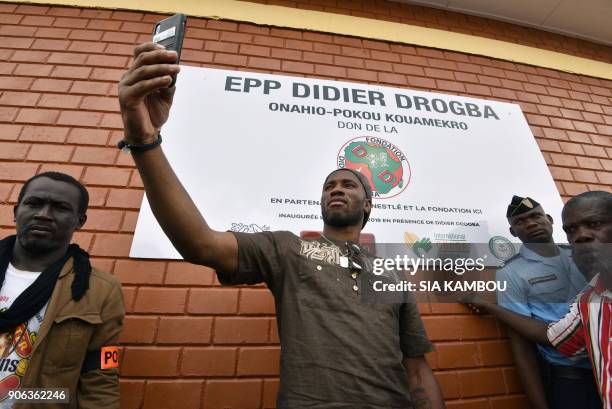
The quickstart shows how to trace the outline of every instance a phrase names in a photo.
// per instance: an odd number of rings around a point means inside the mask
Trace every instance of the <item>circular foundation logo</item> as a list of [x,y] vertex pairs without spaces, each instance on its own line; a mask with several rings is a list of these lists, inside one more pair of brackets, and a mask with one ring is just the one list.
[[516,254],[516,249],[510,240],[502,236],[493,236],[489,241],[489,248],[492,254],[498,259],[505,262],[511,258]]
[[352,139],[345,143],[339,151],[337,161],[338,168],[348,168],[362,173],[369,181],[375,198],[386,199],[394,197],[403,192],[410,182],[411,176],[410,166],[405,156],[399,148],[387,140],[377,137],[366,136]]

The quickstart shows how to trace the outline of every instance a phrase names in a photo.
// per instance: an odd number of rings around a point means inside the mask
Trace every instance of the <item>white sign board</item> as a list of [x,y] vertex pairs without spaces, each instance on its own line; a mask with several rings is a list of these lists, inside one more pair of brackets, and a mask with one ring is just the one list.
[[[556,242],[566,242],[559,226],[562,202],[539,148],[518,105],[450,95],[353,83],[183,66],[177,82],[177,90],[169,121],[163,128],[163,148],[176,173],[213,229],[252,232],[266,230],[321,231],[323,223],[320,208],[321,189],[325,176],[338,166],[358,169],[368,176],[375,191],[374,208],[364,231],[373,235],[377,243],[411,243],[425,238],[433,243],[446,242],[486,243],[517,242],[508,232],[506,208],[513,195],[529,196],[539,201],[558,223],[555,234]],[[134,257],[172,259],[180,257],[158,225],[145,198],[141,208],[130,255]]]

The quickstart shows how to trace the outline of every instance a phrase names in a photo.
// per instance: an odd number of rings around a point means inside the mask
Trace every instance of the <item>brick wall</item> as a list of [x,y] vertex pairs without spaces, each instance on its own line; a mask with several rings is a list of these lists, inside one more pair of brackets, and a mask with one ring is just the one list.
[[[278,343],[272,298],[264,287],[244,288],[221,288],[211,270],[180,262],[131,260],[127,257],[143,192],[142,185],[130,157],[119,153],[114,145],[122,136],[117,100],[117,81],[128,65],[134,43],[148,40],[152,25],[160,16],[146,13],[8,4],[0,4],[0,227],[2,236],[13,231],[12,208],[23,180],[38,172],[54,169],[66,172],[86,183],[92,196],[88,222],[75,239],[93,255],[94,264],[116,274],[122,282],[128,314],[122,338],[122,408],[175,408],[179,400],[182,408],[273,408],[278,370]],[[342,36],[196,18],[190,19],[182,57],[184,64],[365,82],[520,103],[563,198],[590,189],[612,189],[612,82],[465,54]],[[491,318],[470,316],[460,305],[421,305],[429,335],[436,343],[436,352],[428,357],[443,388],[450,409],[523,408],[525,403],[502,327]],[[436,17],[441,24],[467,18],[443,12]],[[551,35],[529,30],[533,42],[544,42]],[[480,19],[487,26],[505,30],[512,26]],[[585,49],[599,49],[607,56],[612,49],[594,45]],[[361,2],[331,1],[327,4],[362,4]]]

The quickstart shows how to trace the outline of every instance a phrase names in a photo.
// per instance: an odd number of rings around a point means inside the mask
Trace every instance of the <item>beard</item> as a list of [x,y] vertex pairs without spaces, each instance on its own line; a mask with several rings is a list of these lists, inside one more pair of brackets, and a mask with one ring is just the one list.
[[324,223],[327,225],[335,227],[343,227],[352,226],[360,224],[361,218],[363,217],[363,213],[361,209],[356,209],[343,212],[344,211],[336,210],[327,211],[322,207],[322,215]]
[[39,256],[44,255],[52,252],[58,249],[62,245],[52,238],[44,239],[40,239],[31,237],[27,232],[17,232],[17,239],[19,244],[28,254]]
[[608,243],[594,243],[574,243],[572,247],[573,251],[573,259],[580,271],[588,278],[592,278],[595,274],[600,273],[604,276],[608,277],[612,276],[612,244]]

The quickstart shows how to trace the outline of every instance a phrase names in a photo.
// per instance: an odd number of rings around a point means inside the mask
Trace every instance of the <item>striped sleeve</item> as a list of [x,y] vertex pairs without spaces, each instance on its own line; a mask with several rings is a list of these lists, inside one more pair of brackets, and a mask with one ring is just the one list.
[[562,354],[569,357],[584,352],[586,347],[584,333],[584,329],[580,315],[578,303],[574,302],[566,316],[560,320],[549,325],[547,332],[547,336],[551,344]]

